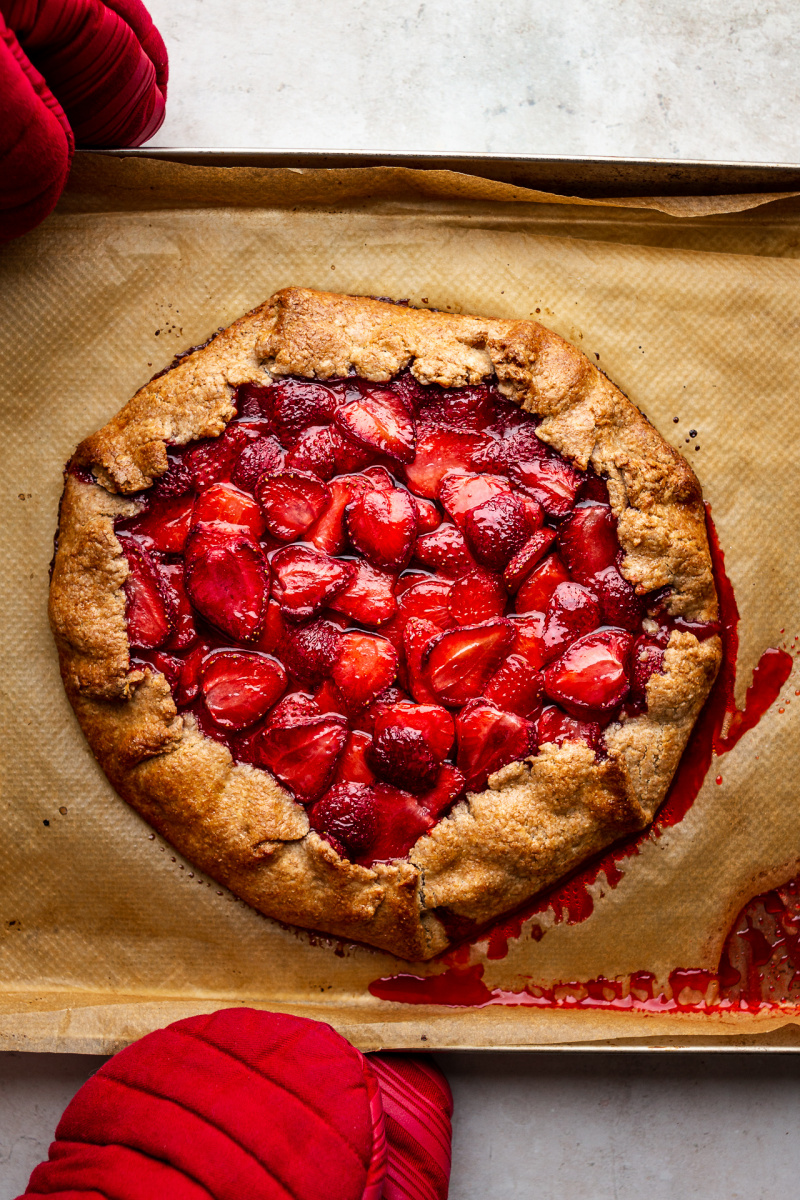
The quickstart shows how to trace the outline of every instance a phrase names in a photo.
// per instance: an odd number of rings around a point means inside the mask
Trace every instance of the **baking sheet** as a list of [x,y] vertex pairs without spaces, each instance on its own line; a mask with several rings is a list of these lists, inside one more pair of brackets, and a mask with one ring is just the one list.
[[747,898],[791,877],[800,869],[800,808],[795,797],[800,683],[796,667],[776,706],[720,761],[684,820],[622,864],[623,878],[614,889],[598,880],[591,917],[577,925],[553,918],[537,941],[528,922],[502,959],[487,958],[485,940],[447,961],[412,967],[378,951],[283,927],[257,914],[184,862],[117,798],[93,760],[62,691],[46,618],[47,573],[64,463],[80,439],[103,423],[170,358],[287,284],[398,297],[445,310],[538,318],[588,353],[693,462],[712,510],[742,613],[736,696],[740,704],[761,654],[800,633],[797,446],[800,421],[794,360],[798,326],[800,204],[791,196],[764,205],[762,196],[633,207],[633,201],[576,202],[482,179],[394,167],[328,171],[221,169],[86,155],[55,215],[0,256],[0,427],[3,439],[2,620],[3,836],[0,840],[0,1046],[107,1052],[174,1018],[228,1004],[254,1004],[327,1019],[362,1048],[678,1044],[796,1045],[793,1005],[757,1013],[645,1013],[534,1008],[494,1002],[474,1009],[390,1003],[368,992],[377,978],[483,967],[482,983],[498,997],[525,987],[650,971],[666,984],[674,967],[715,970],[726,932]]

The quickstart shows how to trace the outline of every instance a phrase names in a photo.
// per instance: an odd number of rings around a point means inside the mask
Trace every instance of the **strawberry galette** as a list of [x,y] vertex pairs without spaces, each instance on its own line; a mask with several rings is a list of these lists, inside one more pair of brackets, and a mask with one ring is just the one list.
[[549,886],[622,834],[645,827],[660,804],[720,662],[718,614],[699,486],[688,464],[585,356],[537,323],[442,314],[372,299],[287,289],[241,319],[139,391],[119,414],[80,446],[67,471],[51,594],[51,616],[68,693],[96,756],[119,793],[189,860],[271,917],[379,946],[405,958],[429,958],[443,949],[456,931],[477,927]]

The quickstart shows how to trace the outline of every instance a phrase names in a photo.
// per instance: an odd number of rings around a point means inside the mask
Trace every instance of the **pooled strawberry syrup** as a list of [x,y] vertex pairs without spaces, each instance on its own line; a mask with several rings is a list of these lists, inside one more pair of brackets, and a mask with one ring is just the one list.
[[[717,973],[692,968],[673,970],[666,988],[656,991],[654,975],[641,971],[623,980],[598,979],[514,992],[488,988],[483,982],[483,964],[467,965],[471,948],[466,942],[442,957],[450,964],[441,975],[422,977],[403,974],[374,981],[368,990],[381,999],[401,1002],[481,1007],[492,1004],[663,1012],[749,1011],[778,1002],[800,1005],[800,878],[748,902],[730,930]],[[714,758],[729,752],[775,702],[791,671],[794,659],[784,649],[768,647],[755,667],[743,710],[737,710],[734,697],[739,614],[731,582],[725,570],[724,555],[707,505],[707,526],[720,608],[723,661],[717,680],[697,721],[665,801],[650,829],[621,843],[574,876],[478,936],[486,942],[486,958],[503,959],[510,941],[521,936],[525,922],[550,909],[557,922],[579,923],[590,916],[595,905],[589,888],[603,875],[609,888],[615,888],[625,876],[619,864],[637,852],[642,843],[678,823],[692,806]],[[533,923],[529,935],[538,941],[543,935],[542,927]]]
[[[326,383],[291,378],[268,386],[244,385],[236,395],[237,414],[220,437],[169,450],[169,470],[141,497],[141,513],[115,526],[128,562],[127,623],[134,664],[165,675],[180,711],[193,714],[204,734],[226,744],[235,759],[269,770],[309,810],[311,825],[342,855],[365,865],[401,857],[469,790],[480,790],[498,768],[536,753],[542,743],[585,740],[602,759],[606,725],[644,712],[647,679],[661,667],[670,629],[679,625],[664,613],[662,595],[638,597],[618,569],[622,557],[605,483],[590,471],[582,472],[538,439],[537,423],[488,384],[454,389],[418,385],[408,373],[385,386],[350,377]],[[716,623],[692,628],[702,638],[718,632]],[[579,888],[578,916],[587,915],[586,891]]]

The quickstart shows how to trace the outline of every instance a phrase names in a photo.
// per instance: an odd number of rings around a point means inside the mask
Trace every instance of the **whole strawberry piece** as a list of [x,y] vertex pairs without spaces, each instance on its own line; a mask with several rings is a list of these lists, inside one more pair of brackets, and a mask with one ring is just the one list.
[[393,575],[375,568],[363,560],[358,560],[354,563],[355,571],[350,583],[330,601],[331,608],[362,624],[376,627],[384,624],[393,618],[397,612],[398,607],[393,588],[395,580]]
[[503,616],[508,597],[497,576],[480,569],[461,577],[453,583],[449,593],[448,604],[451,617],[458,625],[474,625]]
[[580,474],[562,459],[554,457],[518,462],[512,462],[508,468],[509,478],[525,492],[540,503],[547,514],[552,517],[565,516],[572,508],[581,478]]
[[155,562],[141,543],[121,532],[116,533],[127,560],[128,575],[125,581],[127,633],[129,642],[132,647],[143,649],[151,649],[162,645],[170,635],[172,626],[168,610],[168,594]]
[[569,581],[569,575],[557,553],[548,555],[527,577],[520,587],[516,598],[515,607],[517,613],[546,612],[550,601],[557,587],[561,584]]
[[366,384],[359,397],[349,400],[336,410],[335,420],[342,432],[359,444],[403,463],[410,463],[414,458],[416,450],[416,433],[414,419],[399,396],[387,388]]
[[391,643],[385,638],[372,634],[353,631],[342,635],[339,644],[339,655],[332,671],[332,679],[353,714],[370,703],[393,682],[396,676],[398,663],[397,654]]
[[621,574],[616,566],[612,564],[597,573],[590,581],[600,600],[603,621],[607,624],[620,627],[634,633],[640,632],[644,611],[644,601],[637,596],[633,587]]
[[432,787],[437,777],[440,761],[433,754],[427,741],[422,732],[410,725],[388,724],[376,730],[368,758],[370,765],[377,775],[386,782],[413,792],[423,791]]
[[337,431],[328,425],[320,426],[314,425],[304,430],[286,456],[285,465],[287,469],[312,473],[324,480],[329,480],[336,472],[336,452],[341,439]]
[[421,497],[432,499],[437,497],[440,483],[445,475],[452,471],[468,472],[472,469],[473,456],[488,444],[489,439],[479,434],[457,432],[436,427],[423,429],[418,432],[415,457],[405,467],[405,479],[411,491]]
[[543,687],[542,678],[538,671],[532,670],[527,660],[520,654],[511,654],[503,662],[487,684],[484,691],[485,697],[503,710],[528,718],[535,716],[541,707]]
[[285,615],[292,620],[302,620],[312,617],[352,580],[355,569],[353,565],[330,558],[325,554],[305,546],[287,546],[274,553],[271,559],[273,574],[273,594]]
[[601,611],[597,595],[588,587],[569,581],[558,585],[550,598],[543,635],[543,641],[549,661],[561,654],[568,645],[583,635],[597,628],[601,623]]
[[368,851],[378,833],[378,823],[376,803],[373,789],[368,785],[356,782],[335,784],[314,806],[309,815],[311,827],[322,835],[334,837],[350,855],[362,855]]
[[307,427],[331,420],[340,401],[333,390],[315,381],[287,378],[272,386],[270,399],[274,425],[283,445],[291,445]]
[[629,690],[629,665],[633,640],[630,634],[622,630],[604,629],[587,635],[572,643],[559,660],[544,670],[544,685],[546,694],[571,715],[581,719],[598,720],[611,714],[627,697]]
[[159,500],[174,499],[194,492],[194,481],[189,465],[184,459],[185,451],[181,448],[176,448],[168,451],[168,468],[164,474],[155,478],[152,487],[148,493],[151,500]]
[[236,425],[231,425],[219,437],[202,441],[191,447],[185,452],[184,461],[191,474],[195,490],[199,492],[215,483],[230,480],[240,453],[251,439],[250,433]]
[[338,657],[340,650],[341,633],[331,622],[318,619],[290,631],[280,649],[283,659],[294,676],[305,683],[315,686],[328,677]]
[[568,715],[557,707],[548,707],[541,714],[538,720],[538,740],[540,746],[550,743],[560,746],[569,741],[583,741],[592,749],[596,751],[599,745],[602,728],[598,722],[582,721]]
[[330,490],[322,480],[310,472],[285,470],[274,475],[262,476],[256,487],[256,497],[264,515],[267,532],[272,536],[282,541],[291,541],[307,531],[324,512],[331,500]]
[[525,506],[519,497],[510,493],[502,493],[487,500],[468,511],[464,519],[464,533],[474,556],[484,567],[501,572],[528,540],[530,531]]
[[523,717],[504,711],[487,700],[477,699],[460,710],[456,718],[456,730],[458,746],[457,765],[464,776],[466,789],[477,792],[485,787],[489,776],[507,764],[520,761],[536,750],[535,726]]
[[[503,573],[504,583],[510,593],[517,592],[533,572],[537,565],[549,551],[556,537],[555,530],[544,528],[533,533],[508,563]],[[562,582],[568,578],[566,571],[563,571],[557,582]]]
[[513,627],[506,620],[496,620],[480,625],[447,631],[432,640],[424,651],[422,664],[426,679],[435,696],[445,704],[459,705],[479,695],[509,650],[515,638]]
[[506,479],[497,475],[454,472],[448,474],[443,478],[439,487],[438,497],[443,506],[452,519],[460,528],[464,528],[467,513],[485,502],[502,494],[511,492],[511,487]]
[[417,531],[416,511],[409,493],[396,487],[389,490],[373,489],[355,498],[346,508],[346,524],[351,544],[376,568],[393,571],[400,571],[410,558]]
[[286,671],[277,659],[254,652],[222,650],[207,656],[201,672],[201,687],[207,708],[213,720],[222,728],[238,730],[253,724],[264,716],[280,697],[286,687]]
[[258,635],[264,623],[269,595],[269,569],[260,547],[244,534],[236,533],[224,536],[199,530],[190,535],[186,549],[185,586],[193,607],[213,625],[236,641],[249,641]]
[[279,442],[273,436],[265,435],[250,442],[241,450],[234,466],[231,479],[233,483],[247,492],[254,493],[259,480],[264,475],[277,473],[283,468],[285,452]]
[[434,531],[417,537],[413,552],[415,560],[419,563],[437,571],[447,578],[455,579],[473,570],[477,565],[468,548],[461,532],[452,524],[442,524]]
[[303,803],[309,803],[317,799],[329,786],[347,739],[347,728],[344,718],[329,714],[322,716],[295,717],[276,720],[274,716],[256,736],[256,753],[259,764],[265,767]]
[[561,555],[573,579],[580,583],[590,583],[597,573],[614,563],[619,547],[616,531],[616,521],[609,505],[590,503],[577,507],[559,529],[559,546]]

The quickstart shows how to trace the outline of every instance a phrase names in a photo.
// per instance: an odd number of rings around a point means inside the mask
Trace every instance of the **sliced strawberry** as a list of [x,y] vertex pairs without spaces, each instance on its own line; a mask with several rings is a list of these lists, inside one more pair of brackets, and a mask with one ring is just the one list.
[[376,627],[384,624],[396,615],[398,608],[393,590],[394,576],[386,572],[378,570],[365,561],[360,559],[355,562],[355,572],[349,584],[330,601],[330,606],[337,611],[362,624]]
[[199,530],[189,536],[186,551],[185,587],[194,608],[213,625],[236,641],[248,641],[258,636],[265,620],[270,587],[269,567],[259,546],[244,534],[232,534],[225,537]]
[[438,821],[465,790],[465,782],[463,774],[450,763],[444,762],[441,766],[433,787],[424,792],[417,794],[416,799],[418,804],[434,821]]
[[347,535],[345,523],[345,507],[357,496],[370,489],[370,484],[364,475],[341,475],[333,478],[329,483],[330,501],[315,523],[305,531],[305,540],[311,542],[320,550],[332,555],[342,554],[347,546]]
[[363,855],[370,849],[378,834],[378,812],[373,788],[363,781],[350,780],[336,783],[314,806],[310,813],[310,826],[321,835],[340,843],[350,855]]
[[403,648],[410,689],[415,700],[422,704],[438,705],[438,699],[431,687],[422,666],[423,655],[432,640],[441,633],[440,627],[428,620],[412,617],[407,622],[403,631]]
[[374,731],[375,723],[383,712],[396,703],[404,702],[411,703],[407,694],[399,688],[393,686],[386,689],[364,710],[358,716],[354,721],[353,727],[368,733],[371,737]]
[[331,680],[327,678],[317,689],[313,697],[321,713],[333,713],[347,718],[348,714],[347,706],[340,693]]
[[284,541],[291,541],[303,534],[318,520],[331,501],[331,493],[326,484],[316,476],[308,472],[286,470],[260,479],[256,488],[256,497],[264,514],[267,532],[274,537]]
[[270,716],[270,724],[276,726],[280,724],[289,726],[298,719],[321,716],[321,712],[316,701],[311,695],[301,692],[290,692],[275,707]]
[[292,675],[303,682],[314,686],[328,678],[340,652],[341,633],[330,621],[316,619],[308,624],[289,631],[279,651]]
[[369,849],[355,859],[359,864],[364,865],[406,857],[417,840],[431,829],[435,821],[420,805],[415,797],[408,792],[387,784],[376,784],[371,790],[376,808],[378,821],[378,832]]
[[261,631],[253,643],[253,648],[266,653],[276,653],[283,654],[284,645],[289,634],[280,606],[276,600],[270,599],[267,608],[264,624]]
[[192,493],[194,489],[194,480],[188,464],[184,459],[185,451],[181,448],[177,448],[168,451],[168,468],[164,474],[155,478],[148,497],[153,501],[173,499]]
[[536,432],[536,423],[529,417],[514,427],[504,438],[490,441],[482,451],[474,457],[474,470],[507,472],[511,463],[525,463],[547,457],[548,453],[547,447],[541,441]]
[[170,635],[172,627],[170,619],[168,593],[155,563],[143,545],[120,531],[117,535],[128,565],[128,575],[125,581],[127,634],[130,645],[135,648],[152,649],[163,644]]
[[252,496],[232,484],[223,482],[211,486],[199,495],[195,501],[191,524],[192,530],[220,524],[230,526],[243,531],[256,541],[265,533],[265,520],[261,509]]
[[300,545],[286,547],[274,553],[271,559],[273,574],[273,595],[280,605],[284,615],[293,620],[303,620],[314,615],[351,581],[356,571],[353,564],[333,559],[314,549]]
[[393,487],[390,491],[373,489],[355,498],[346,508],[346,524],[351,544],[376,568],[398,571],[404,567],[410,558],[417,530],[416,512],[408,491]]
[[559,543],[560,553],[573,579],[580,583],[590,583],[595,574],[614,563],[619,546],[616,533],[616,522],[610,506],[590,503],[577,507],[559,529]]
[[581,721],[569,716],[557,707],[549,707],[542,712],[537,722],[539,746],[550,743],[560,746],[569,741],[583,741],[594,750],[598,749],[602,729],[598,722]]
[[149,651],[148,657],[151,664],[164,676],[173,692],[180,686],[180,680],[184,662],[179,658],[159,650]]
[[250,442],[242,449],[236,461],[231,478],[235,485],[250,493],[254,492],[260,478],[266,474],[276,474],[283,469],[285,453],[280,443],[273,436],[265,435]]
[[[513,593],[518,591],[537,565],[550,549],[557,535],[553,529],[545,528],[533,533],[518,552],[513,557],[507,565],[503,573],[504,582],[508,590]],[[558,582],[565,581],[568,577],[566,571],[562,571]]]
[[423,733],[412,725],[390,724],[376,727],[368,758],[369,764],[378,777],[386,782],[413,792],[425,791],[433,786],[439,771],[440,761],[433,753]]
[[338,763],[334,784],[349,783],[371,784],[375,782],[376,778],[367,761],[368,751],[372,744],[372,739],[369,733],[359,730],[354,730],[349,733],[343,753]]
[[573,506],[577,490],[581,480],[580,475],[562,459],[553,457],[540,460],[533,460],[511,463],[508,468],[509,478],[520,488],[540,503],[549,516],[559,517],[567,514]]
[[607,624],[620,627],[634,633],[640,632],[644,611],[644,600],[637,596],[633,587],[621,574],[616,566],[612,564],[596,574],[588,581],[599,597],[603,621]]
[[331,426],[331,436],[334,453],[335,472],[345,474],[360,471],[374,461],[375,455],[374,451],[358,444],[348,437],[337,428]]
[[456,432],[440,428],[423,428],[418,433],[415,458],[405,466],[405,479],[411,491],[424,498],[436,499],[441,481],[451,471],[468,471],[472,469],[473,457],[487,445],[489,439],[477,434]]
[[195,490],[199,492],[218,482],[230,480],[236,463],[241,452],[251,439],[251,433],[237,425],[231,425],[219,437],[203,441],[189,448],[185,454],[184,461],[191,474]]
[[414,496],[413,501],[417,518],[417,533],[421,534],[433,531],[441,524],[442,517],[437,506],[433,501]]
[[503,619],[472,627],[465,627],[439,634],[425,649],[422,663],[427,681],[439,700],[447,704],[458,705],[478,696],[509,650],[515,638],[513,627]]
[[531,497],[527,496],[520,496],[525,509],[529,532],[534,533],[543,527],[545,521],[545,513],[540,503]]
[[203,663],[211,648],[209,642],[201,641],[196,644],[185,656],[182,660],[179,680],[174,690],[174,697],[177,704],[184,706],[192,703],[200,693],[200,680]]
[[456,524],[463,530],[467,513],[472,509],[497,496],[512,491],[507,479],[496,475],[464,473],[452,471],[441,480],[438,497],[443,506]]
[[459,625],[476,625],[502,616],[508,599],[507,593],[496,576],[482,569],[478,569],[456,580],[450,590],[448,605],[451,617]]
[[164,582],[168,598],[168,611],[173,629],[163,647],[167,650],[173,652],[186,650],[197,641],[198,635],[194,620],[194,614],[184,584],[184,563],[162,564],[159,573]]
[[602,620],[599,602],[595,593],[588,587],[570,581],[558,585],[550,599],[547,611],[543,639],[548,662],[558,657],[576,639],[598,628]]
[[259,384],[254,382],[249,382],[238,386],[234,401],[239,418],[262,418],[271,420],[272,414],[272,398],[274,390],[274,385]]
[[529,539],[530,531],[526,509],[521,498],[510,493],[501,493],[470,509],[465,515],[463,528],[466,539],[475,558],[484,566],[492,570],[502,571]]
[[438,626],[439,631],[450,628],[454,623],[448,607],[449,597],[453,586],[449,580],[427,576],[423,576],[419,581],[403,591],[398,602],[400,622],[403,628],[408,620],[413,617],[432,622]]
[[445,426],[455,430],[479,432],[504,424],[506,413],[498,410],[509,410],[510,402],[501,397],[495,389],[484,383],[465,387],[445,388],[434,385],[427,385],[422,392],[419,415],[421,420],[439,426]]
[[333,390],[316,381],[286,378],[272,387],[270,399],[274,425],[283,445],[291,445],[307,427],[332,420],[340,400]]
[[398,395],[386,388],[372,386],[359,397],[348,401],[336,410],[334,419],[344,433],[358,443],[379,453],[403,463],[409,463],[414,459],[416,447],[416,434],[414,420],[406,406]]
[[397,673],[398,660],[396,651],[388,639],[372,634],[352,631],[341,635],[339,656],[332,670],[332,678],[351,712],[356,712],[371,702],[394,681]]
[[578,492],[579,501],[592,501],[608,505],[609,501],[608,489],[606,481],[595,473],[591,465],[585,474]]
[[521,761],[535,750],[535,726],[523,717],[502,710],[498,706],[483,699],[477,699],[460,710],[456,718],[456,730],[458,745],[457,766],[464,776],[466,789],[473,791],[482,790],[486,785],[489,776],[509,763]]
[[274,715],[256,737],[256,747],[259,764],[265,767],[303,803],[309,803],[317,799],[329,786],[347,739],[346,721],[333,715],[320,716],[294,717],[288,722],[284,719],[276,721]]
[[362,473],[362,477],[369,482],[371,487],[383,491],[391,491],[397,486],[395,481],[385,466],[379,464],[367,467]]
[[624,701],[629,691],[629,664],[633,640],[630,634],[621,630],[604,629],[593,632],[573,642],[559,660],[544,670],[544,683],[546,694],[572,716],[597,720],[608,715]]
[[194,501],[192,494],[162,500],[155,498],[147,511],[140,516],[119,524],[118,529],[129,529],[145,540],[150,549],[164,554],[181,554],[189,532]]
[[329,426],[313,425],[304,430],[286,456],[285,469],[312,473],[324,480],[329,480],[337,471],[336,452],[341,446],[341,439],[336,430]]
[[420,536],[416,540],[413,553],[417,562],[436,570],[449,578],[454,579],[473,570],[477,565],[469,551],[463,536],[456,526],[449,524],[441,524],[434,532]]
[[646,635],[642,635],[634,642],[631,654],[631,700],[643,709],[646,704],[646,691],[647,685],[652,675],[663,671],[664,648]]
[[214,722],[222,728],[240,730],[260,720],[279,699],[286,686],[286,673],[281,663],[275,658],[254,652],[219,650],[206,657],[201,673],[201,687],[207,708]]
[[532,670],[526,658],[519,654],[511,654],[504,661],[485,687],[484,696],[505,711],[529,718],[537,714],[541,706],[543,687],[541,675],[536,671]]
[[548,556],[527,578],[520,587],[516,599],[515,606],[517,613],[545,612],[553,594],[559,584],[569,581],[569,575],[558,555],[554,553]]
[[415,704],[408,701],[399,701],[392,704],[380,706],[380,710],[376,715],[374,725],[374,734],[376,738],[386,729],[391,727],[412,728],[421,733],[433,755],[440,762],[446,758],[452,748],[454,737],[454,727],[452,715],[439,705],[423,704]]
[[544,631],[546,618],[544,613],[534,612],[521,617],[517,616],[512,616],[508,618],[514,628],[516,636],[513,646],[514,654],[523,657],[532,671],[537,672],[547,660],[547,650],[543,635]]

